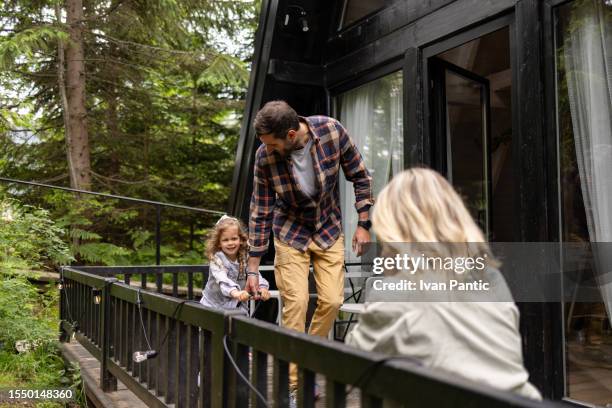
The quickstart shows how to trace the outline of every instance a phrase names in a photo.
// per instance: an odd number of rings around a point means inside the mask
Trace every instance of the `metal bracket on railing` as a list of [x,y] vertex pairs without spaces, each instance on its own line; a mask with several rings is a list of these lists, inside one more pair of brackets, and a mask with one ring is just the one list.
[[243,316],[243,314],[237,311],[225,311],[224,314],[225,317],[224,322],[225,327],[224,328],[224,332],[226,335],[231,337],[232,333],[232,318],[235,316]]
[[137,296],[136,303],[138,307],[139,311],[140,309],[142,304],[144,303],[141,296],[141,290],[140,287],[137,291]]

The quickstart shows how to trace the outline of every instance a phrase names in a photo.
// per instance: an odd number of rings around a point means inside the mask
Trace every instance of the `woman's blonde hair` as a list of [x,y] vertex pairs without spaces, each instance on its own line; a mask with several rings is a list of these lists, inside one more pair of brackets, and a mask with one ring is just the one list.
[[[477,255],[486,255],[490,265],[496,263],[491,254],[489,247],[481,230],[476,224],[465,206],[463,201],[447,180],[435,171],[424,168],[414,168],[404,171],[394,177],[392,181],[382,190],[377,199],[373,214],[373,227],[379,241],[388,247],[396,243],[418,243],[420,248],[427,248],[430,255],[448,256]],[[443,245],[445,244],[467,244],[465,245]]]
[[220,242],[221,236],[223,232],[232,227],[236,227],[238,229],[238,233],[240,240],[240,244],[237,256],[237,259],[239,263],[239,278],[244,277],[248,253],[248,236],[245,231],[243,223],[238,219],[233,217],[223,216],[216,224],[214,228],[212,229],[206,242],[206,252],[209,262],[215,262],[215,253],[221,251]]

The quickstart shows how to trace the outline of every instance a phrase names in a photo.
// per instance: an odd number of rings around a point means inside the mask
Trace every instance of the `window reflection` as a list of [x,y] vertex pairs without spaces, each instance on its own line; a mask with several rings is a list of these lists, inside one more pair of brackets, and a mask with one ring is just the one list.
[[[556,8],[556,36],[557,100],[561,187],[562,239],[566,242],[612,242],[612,184],[610,177],[612,173],[612,103],[612,8],[603,0],[578,0]],[[575,298],[579,298],[580,291],[591,282],[598,284],[601,303],[584,303],[570,302],[565,305],[566,331],[567,391],[569,398],[605,405],[612,402],[612,332],[610,328],[612,301],[612,283],[601,280],[596,266],[587,264],[581,268],[577,285],[564,288]]]

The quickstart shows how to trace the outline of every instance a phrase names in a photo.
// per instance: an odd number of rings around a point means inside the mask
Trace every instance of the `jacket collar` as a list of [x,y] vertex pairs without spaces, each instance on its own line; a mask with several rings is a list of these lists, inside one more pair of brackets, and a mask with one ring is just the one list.
[[313,141],[313,144],[318,144],[320,139],[318,135],[315,131],[312,123],[308,117],[298,116],[299,121],[305,123],[308,127],[308,129]]

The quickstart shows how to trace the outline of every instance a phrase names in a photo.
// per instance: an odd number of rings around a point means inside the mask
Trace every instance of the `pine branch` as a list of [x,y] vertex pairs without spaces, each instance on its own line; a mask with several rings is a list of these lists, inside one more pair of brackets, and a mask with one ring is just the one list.
[[205,52],[199,51],[186,51],[166,48],[149,45],[126,40],[121,40],[113,37],[106,34],[100,34],[91,32],[92,35],[105,39],[118,45],[131,46],[146,49],[157,52],[164,52],[172,54],[181,55],[185,55],[194,56],[196,55],[207,56]]
[[100,14],[93,15],[89,17],[79,20],[77,20],[78,23],[89,22],[99,20],[109,16],[110,15],[118,9],[124,2],[124,0],[119,0],[112,4],[111,5],[108,10]]
[[102,180],[106,180],[123,184],[132,185],[145,184],[149,182],[149,180],[129,181],[110,177],[104,176],[93,171],[91,171],[92,175]]

